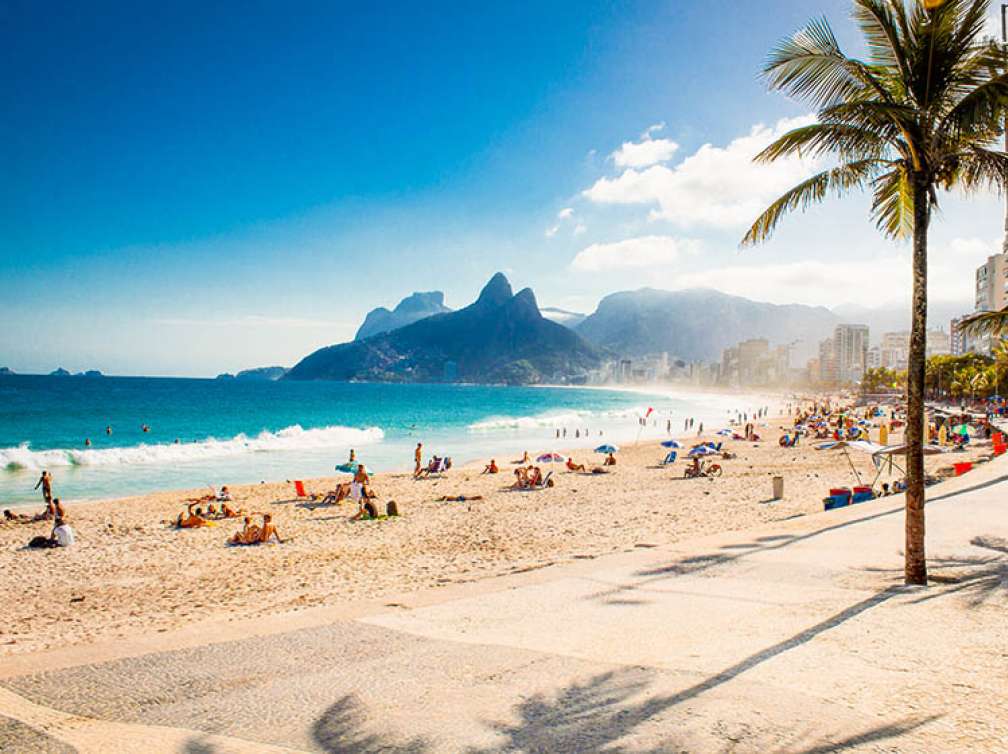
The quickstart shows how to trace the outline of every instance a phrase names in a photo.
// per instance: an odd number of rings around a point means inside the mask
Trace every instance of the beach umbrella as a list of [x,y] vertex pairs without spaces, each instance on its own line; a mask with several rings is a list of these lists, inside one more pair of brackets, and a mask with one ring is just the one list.
[[706,445],[701,445],[691,449],[688,454],[688,457],[697,457],[717,453],[714,449]]
[[732,436],[733,434],[732,430],[726,428],[721,430],[720,430],[716,433],[717,435],[726,436]]
[[556,453],[545,453],[536,458],[537,463],[558,463],[565,461],[564,457]]
[[680,448],[683,446],[679,442],[673,439],[674,440],[669,440],[663,441],[659,444],[663,447],[670,448]]
[[594,452],[598,453],[607,454],[618,452],[619,448],[616,446],[608,444],[604,444],[595,448]]
[[349,462],[336,466],[336,470],[348,473],[356,473],[358,467],[362,467],[365,473],[370,476],[374,474],[372,473],[365,464],[355,461],[351,463]]

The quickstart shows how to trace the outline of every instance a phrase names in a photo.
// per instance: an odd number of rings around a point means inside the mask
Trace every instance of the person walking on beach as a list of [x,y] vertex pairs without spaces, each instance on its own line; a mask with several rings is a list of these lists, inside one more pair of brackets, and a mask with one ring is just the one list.
[[34,488],[38,490],[41,485],[44,501],[48,506],[52,501],[51,476],[47,470],[43,470],[39,479]]
[[697,435],[698,437],[702,435],[703,433],[703,424],[704,423],[700,422]]
[[415,466],[414,475],[417,476],[419,475],[422,467],[422,443],[418,442],[414,453],[415,459]]

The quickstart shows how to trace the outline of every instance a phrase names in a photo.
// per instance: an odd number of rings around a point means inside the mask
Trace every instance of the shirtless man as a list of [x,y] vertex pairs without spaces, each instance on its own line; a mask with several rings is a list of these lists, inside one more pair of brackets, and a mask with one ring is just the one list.
[[278,543],[284,543],[279,535],[276,528],[272,523],[272,515],[266,512],[263,516],[263,525],[259,530],[258,536],[255,540],[259,543],[267,543],[271,537],[275,537]]
[[41,485],[44,500],[47,505],[52,501],[51,480],[52,482],[51,476],[47,470],[43,470],[40,477],[35,486],[34,489],[38,489]]
[[260,529],[257,525],[253,524],[251,516],[245,516],[243,529],[233,535],[229,541],[232,544],[251,544],[258,538]]
[[604,466],[612,466],[616,465],[616,460],[613,453],[609,453],[604,461]]
[[566,466],[569,471],[576,472],[585,472],[586,468],[584,464],[575,464],[572,457],[568,457],[566,462]]

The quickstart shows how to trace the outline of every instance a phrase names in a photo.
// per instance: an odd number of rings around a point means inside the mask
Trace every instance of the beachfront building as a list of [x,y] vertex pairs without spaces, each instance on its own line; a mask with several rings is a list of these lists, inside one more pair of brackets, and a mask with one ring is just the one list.
[[[869,349],[867,367],[879,366],[891,369],[906,370],[908,362],[910,335],[910,331],[897,331],[883,334],[878,350],[878,364],[872,363],[872,349]],[[950,337],[943,329],[928,331],[926,335],[926,356],[945,355],[951,353]]]
[[842,384],[857,382],[862,378],[866,367],[869,333],[868,325],[852,324],[841,324],[835,328],[832,340],[833,359],[835,367],[835,382]]
[[975,276],[975,311],[985,311],[996,310],[1008,305],[1008,260],[1008,255],[1000,253],[988,257],[987,261],[977,268]]
[[[998,253],[988,257],[985,263],[978,267],[975,274],[975,301],[974,312],[989,311],[1003,309],[1008,303],[1008,253]],[[969,350],[990,355],[993,344],[993,340],[988,336],[974,339]]]
[[814,381],[823,385],[835,385],[838,381],[834,351],[833,338],[827,338],[819,343],[819,356],[817,360],[818,372],[818,376]]
[[960,324],[968,315],[962,315],[951,320],[950,327],[950,353],[955,356],[960,356],[977,350],[977,343],[976,339],[961,331]]
[[880,346],[874,346],[869,348],[866,355],[866,369],[874,369],[882,366],[882,350]]
[[720,367],[720,381],[724,384],[734,386],[764,386],[774,384],[787,384],[789,377],[789,356],[787,346],[771,347],[767,339],[757,338],[743,341],[723,351]]

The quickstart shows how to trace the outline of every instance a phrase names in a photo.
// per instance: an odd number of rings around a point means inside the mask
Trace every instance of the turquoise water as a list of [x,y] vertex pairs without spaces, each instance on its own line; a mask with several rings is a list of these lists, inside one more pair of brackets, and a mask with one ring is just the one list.
[[[426,454],[450,455],[458,462],[528,450],[534,454],[550,450],[632,440],[640,433],[644,438],[665,437],[669,419],[674,432],[682,431],[683,418],[691,415],[711,426],[725,423],[730,409],[752,409],[738,398],[707,395],[664,396],[590,389],[281,382],[248,382],[155,378],[85,378],[34,376],[0,377],[0,505],[19,504],[41,499],[32,488],[42,468],[53,473],[56,494],[68,500],[125,496],[152,490],[283,480],[334,474],[334,466],[346,460],[350,447],[375,470],[410,468],[415,442],[423,440]],[[646,428],[640,429],[639,418],[648,406],[655,408]],[[556,440],[556,429],[567,428],[567,436]]]

